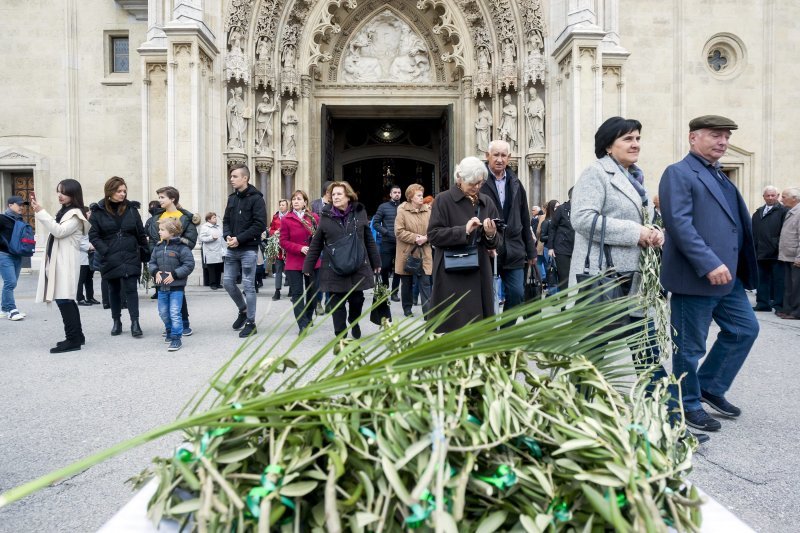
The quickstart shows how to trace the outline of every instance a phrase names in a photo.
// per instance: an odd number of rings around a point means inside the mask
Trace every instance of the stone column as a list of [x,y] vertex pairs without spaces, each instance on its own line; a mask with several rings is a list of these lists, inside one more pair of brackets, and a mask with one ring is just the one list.
[[528,154],[525,160],[529,170],[529,180],[528,187],[529,205],[541,205],[545,202],[544,197],[544,193],[542,185],[542,170],[545,160],[545,153],[539,153],[537,154]]
[[273,200],[270,185],[270,176],[273,166],[274,160],[270,157],[255,157],[255,168],[258,174],[258,180],[257,187],[263,194],[269,213],[269,208],[275,203]]
[[289,198],[291,194],[295,189],[294,180],[295,182],[295,175],[298,168],[298,160],[281,160],[281,167],[282,181],[280,191],[281,198]]

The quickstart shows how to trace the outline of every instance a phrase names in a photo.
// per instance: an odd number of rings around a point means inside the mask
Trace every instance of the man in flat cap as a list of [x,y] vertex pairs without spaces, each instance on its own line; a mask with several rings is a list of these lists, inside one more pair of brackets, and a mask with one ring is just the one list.
[[[735,122],[723,116],[707,115],[693,119],[689,124],[690,153],[681,161],[667,167],[660,181],[659,194],[666,238],[663,250],[661,281],[665,289],[671,292],[671,320],[674,344],[673,373],[678,377],[685,374],[681,389],[685,420],[688,426],[705,431],[717,431],[721,423],[707,414],[702,404],[729,418],[738,417],[742,411],[724,398],[758,336],[759,326],[745,292],[757,286],[757,264],[749,212],[741,195],[733,183],[720,170],[719,160],[726,152],[732,132],[738,128]],[[711,319],[721,328],[716,340],[706,356],[706,345]],[[698,363],[705,356],[705,360],[698,370]]]

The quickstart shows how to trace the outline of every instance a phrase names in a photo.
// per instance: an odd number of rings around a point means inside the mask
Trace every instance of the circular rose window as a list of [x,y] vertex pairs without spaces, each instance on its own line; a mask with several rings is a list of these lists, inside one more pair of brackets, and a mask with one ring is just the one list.
[[726,79],[734,77],[741,72],[746,63],[746,55],[744,46],[740,39],[732,34],[724,33],[713,35],[707,42],[703,51],[703,57],[706,66],[714,77],[722,79]]

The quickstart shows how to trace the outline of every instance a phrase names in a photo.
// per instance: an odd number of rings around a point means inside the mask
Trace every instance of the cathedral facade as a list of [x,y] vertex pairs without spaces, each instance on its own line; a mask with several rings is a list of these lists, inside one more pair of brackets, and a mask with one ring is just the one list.
[[764,185],[798,185],[794,172],[800,162],[793,127],[800,122],[797,100],[800,93],[793,52],[800,39],[791,22],[800,15],[800,5],[786,0],[673,0],[144,0],[88,1],[66,0],[56,6],[43,2],[18,2],[0,7],[0,96],[0,197],[35,192],[50,208],[57,181],[70,176],[82,181],[87,201],[101,198],[104,180],[116,174],[129,181],[129,197],[147,203],[164,184],[179,188],[183,206],[200,213],[223,210],[228,192],[227,167],[246,162],[271,211],[298,187],[316,198],[325,179],[350,180],[372,212],[390,183],[424,185],[428,195],[449,188],[455,166],[466,155],[482,156],[491,139],[503,138],[512,145],[512,165],[526,187],[531,205],[566,197],[567,191],[593,157],[593,134],[604,119],[617,114],[643,122],[641,163],[650,192],[654,193],[663,168],[686,153],[689,119],[711,113],[730,117],[740,125],[721,164],[755,210]]

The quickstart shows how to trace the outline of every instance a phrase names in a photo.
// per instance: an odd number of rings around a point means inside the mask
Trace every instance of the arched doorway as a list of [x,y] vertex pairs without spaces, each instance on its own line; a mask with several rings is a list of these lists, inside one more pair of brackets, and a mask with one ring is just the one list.
[[405,191],[408,186],[415,183],[422,185],[425,189],[425,194],[432,194],[435,182],[435,167],[432,163],[402,158],[374,158],[357,161],[344,165],[342,171],[342,178],[349,182],[359,196],[359,201],[365,205],[369,214],[373,216],[379,204],[388,200],[389,188],[393,185],[399,186],[404,193],[400,200],[405,200]]

